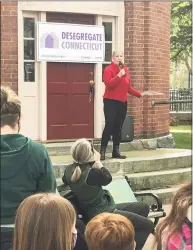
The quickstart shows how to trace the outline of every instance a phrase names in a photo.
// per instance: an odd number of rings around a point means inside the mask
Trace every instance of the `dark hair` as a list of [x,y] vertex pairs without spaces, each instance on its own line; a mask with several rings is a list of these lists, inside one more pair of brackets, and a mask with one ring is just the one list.
[[14,128],[18,122],[21,112],[21,104],[19,99],[16,93],[8,87],[2,86],[1,87],[1,115],[0,119],[1,123],[1,127],[3,127],[6,125],[10,126],[10,127]]
[[162,243],[163,231],[166,229],[168,233],[168,237],[166,239],[166,244],[167,244],[171,236],[176,233],[180,231],[183,224],[187,215],[188,209],[191,204],[192,206],[192,182],[189,183],[184,185],[176,192],[176,193],[173,198],[172,207],[170,212],[168,216],[159,224],[158,225],[156,231],[156,236],[157,250],[161,250],[162,248]]

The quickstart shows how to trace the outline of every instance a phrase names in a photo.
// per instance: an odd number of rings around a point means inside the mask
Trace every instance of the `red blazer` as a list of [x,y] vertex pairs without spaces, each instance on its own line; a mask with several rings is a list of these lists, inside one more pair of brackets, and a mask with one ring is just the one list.
[[141,98],[141,92],[131,87],[130,75],[129,71],[125,65],[124,65],[123,69],[124,69],[126,74],[124,76],[120,77],[119,78],[118,74],[120,70],[119,66],[117,65],[113,62],[111,62],[111,64],[105,68],[104,73],[104,81],[105,87],[106,85],[105,92],[103,98],[108,99],[112,99],[117,100],[122,102],[126,102],[128,97],[128,93],[133,95],[139,98],[140,96]]

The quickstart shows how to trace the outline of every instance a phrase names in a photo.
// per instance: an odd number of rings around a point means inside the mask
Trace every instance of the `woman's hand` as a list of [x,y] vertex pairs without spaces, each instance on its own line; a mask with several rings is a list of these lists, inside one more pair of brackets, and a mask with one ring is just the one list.
[[118,74],[119,77],[121,77],[125,75],[125,70],[123,69],[122,68]]
[[94,160],[96,161],[100,161],[100,153],[98,152],[94,149]]
[[94,156],[95,162],[94,167],[99,168],[103,167],[102,162],[101,164],[100,157],[101,157],[99,152],[97,152],[94,148]]

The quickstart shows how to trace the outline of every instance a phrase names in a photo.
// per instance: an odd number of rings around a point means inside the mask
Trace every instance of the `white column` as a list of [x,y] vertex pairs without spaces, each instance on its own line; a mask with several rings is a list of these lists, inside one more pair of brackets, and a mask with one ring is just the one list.
[[[39,110],[39,124],[40,136],[40,140],[43,141],[47,140],[47,63],[46,61],[42,61],[40,62],[39,63],[39,73],[40,71],[39,78]],[[42,22],[46,22],[46,12],[40,12],[39,20]]]
[[[95,78],[95,91],[94,110],[94,137],[97,138],[101,138],[102,133],[103,115],[103,95],[104,89],[102,81],[102,64],[95,64],[95,70],[94,74]],[[96,19],[96,25],[102,25],[102,18],[101,16],[97,16]]]

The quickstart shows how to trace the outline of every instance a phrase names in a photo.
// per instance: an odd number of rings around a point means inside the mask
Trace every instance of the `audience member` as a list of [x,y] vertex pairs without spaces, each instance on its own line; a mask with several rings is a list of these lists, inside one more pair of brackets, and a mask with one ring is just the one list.
[[76,214],[74,209],[70,202],[62,197],[55,194],[49,194],[44,193],[33,195],[27,198],[22,202],[17,211],[15,222],[14,241],[13,249],[16,250],[69,250],[73,249],[80,250],[87,250],[87,246],[86,242],[80,232],[76,230],[75,226],[76,220]]
[[0,205],[1,223],[1,250],[9,249],[12,245],[13,232],[14,228],[14,222],[16,211],[21,202],[27,197],[35,193],[42,192],[56,192],[56,182],[52,165],[46,149],[44,145],[34,142],[29,138],[19,133],[20,132],[21,104],[19,98],[10,88],[1,86],[1,115],[0,119],[1,125],[1,136],[0,134],[1,142],[0,148],[1,160],[1,173],[0,177],[1,185],[1,201]]
[[171,210],[169,214],[157,227],[156,232],[157,246],[157,250],[192,250],[192,212],[191,214],[192,208],[192,183],[187,183],[189,184],[184,185],[178,190],[174,196]]
[[115,205],[114,199],[108,191],[103,189],[102,186],[106,186],[112,181],[112,177],[109,171],[102,164],[100,160],[100,155],[93,147],[90,142],[85,139],[78,139],[73,145],[71,149],[71,153],[74,160],[74,163],[66,167],[62,181],[63,179],[64,184],[69,185],[72,191],[76,197],[80,206],[82,210],[86,216],[88,221],[98,214],[105,212],[115,213],[120,214],[128,218],[132,223],[135,229],[135,233],[136,247],[137,250],[142,248],[148,236],[153,230],[154,225],[151,221],[146,218],[149,212],[149,208],[148,205],[142,202],[139,202]]
[[134,238],[135,238],[135,234],[134,229],[132,224],[127,218],[123,216],[118,214],[106,213],[102,213],[93,218],[87,225],[86,228],[85,235],[89,250],[134,250],[136,245]]

